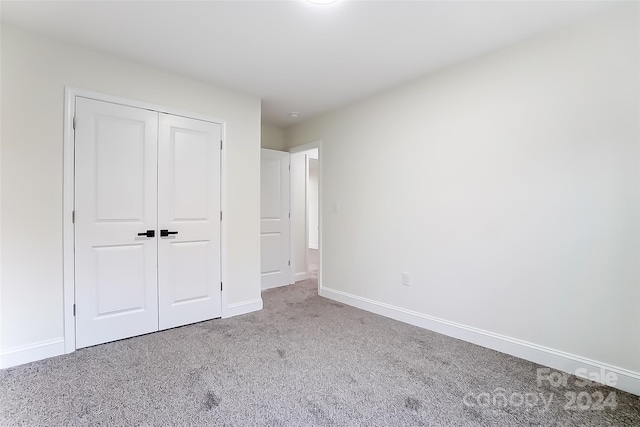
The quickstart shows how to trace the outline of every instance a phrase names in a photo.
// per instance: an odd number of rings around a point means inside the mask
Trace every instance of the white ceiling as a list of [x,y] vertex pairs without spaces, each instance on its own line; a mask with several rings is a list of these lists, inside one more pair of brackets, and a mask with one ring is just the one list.
[[[580,19],[612,6],[610,1],[566,1],[554,2],[532,1],[367,1],[343,0],[328,6],[312,5],[303,0],[275,1],[144,1],[140,2],[100,1],[3,1],[1,5],[2,21],[88,47],[200,79],[262,98],[263,122],[283,127],[346,104],[435,70],[485,53]],[[299,119],[291,119],[288,114],[292,110],[300,113]]]

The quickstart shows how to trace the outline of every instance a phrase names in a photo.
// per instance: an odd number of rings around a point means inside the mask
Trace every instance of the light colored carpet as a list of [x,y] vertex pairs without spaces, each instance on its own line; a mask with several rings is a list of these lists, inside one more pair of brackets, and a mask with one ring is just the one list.
[[[80,350],[71,354],[0,371],[0,426],[27,425],[93,425],[322,426],[515,425],[640,425],[640,404],[638,397],[601,386],[576,387],[572,376],[569,387],[536,386],[536,369],[538,365],[337,303],[317,296],[315,280],[310,280],[264,292],[264,311],[225,320],[215,320]],[[614,391],[617,408],[563,409],[567,403],[564,393],[585,392],[592,396],[599,391],[605,396]],[[554,397],[547,410],[541,402],[529,407],[518,399],[539,395]],[[505,406],[492,399],[502,392],[513,401]]]

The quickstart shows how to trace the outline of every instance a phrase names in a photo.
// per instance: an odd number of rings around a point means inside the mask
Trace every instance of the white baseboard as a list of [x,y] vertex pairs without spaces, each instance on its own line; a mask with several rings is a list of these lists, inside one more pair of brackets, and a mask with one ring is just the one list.
[[614,387],[636,395],[640,395],[640,373],[631,371],[579,356],[524,341],[475,328],[383,303],[325,287],[321,287],[318,295],[377,314],[485,347],[571,374],[575,374],[578,369],[584,369],[588,372],[611,372],[616,375],[617,381]]
[[65,354],[65,347],[64,338],[60,338],[47,340],[25,346],[13,348],[0,353],[0,368],[2,369],[27,363],[60,355]]
[[298,272],[294,274],[294,283],[299,281],[306,280],[308,277],[309,279],[309,274],[306,272]]
[[287,286],[293,283],[282,283],[284,284],[269,285],[271,286],[262,287],[261,291],[262,290],[263,291],[280,287]]
[[262,310],[263,306],[263,302],[261,298],[257,298],[259,299],[250,300],[232,304],[229,304],[223,312],[223,318],[228,318],[256,311]]

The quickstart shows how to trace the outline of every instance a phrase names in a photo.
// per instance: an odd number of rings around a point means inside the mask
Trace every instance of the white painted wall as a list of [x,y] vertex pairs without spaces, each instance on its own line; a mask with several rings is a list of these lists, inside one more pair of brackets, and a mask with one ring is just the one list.
[[263,148],[276,150],[283,151],[285,150],[284,135],[283,129],[278,127],[262,124],[261,127],[261,147]]
[[[2,150],[2,117],[3,103],[1,99],[2,88],[0,83],[0,352],[1,354],[3,346],[2,339],[3,322],[2,309],[2,261],[1,263],[2,257],[2,172],[1,174],[2,166],[2,158],[1,154]],[[2,81],[2,54],[1,56],[2,49],[1,26],[0,29],[0,82]],[[0,11],[1,14],[1,8]]]
[[259,99],[135,63],[56,41],[3,24],[2,28],[1,99],[2,107],[1,222],[2,232],[1,241],[2,329],[0,333],[3,352],[61,338],[63,334],[62,273],[62,196],[63,105],[65,85],[152,103],[220,118],[226,121],[227,210],[225,214],[228,252],[226,286],[228,301],[236,310],[243,302],[260,300],[260,245],[259,241],[260,189],[260,132],[261,108]]
[[318,205],[318,185],[319,171],[317,158],[312,158],[308,155],[307,200],[308,224],[308,247],[312,249],[318,249],[319,236],[318,233],[319,218]]
[[[627,4],[606,14],[450,68],[285,130],[288,147],[323,139],[323,285],[348,295],[380,302],[422,315],[442,319],[618,367],[640,376],[640,222],[639,39],[638,4]],[[411,272],[412,286],[401,286],[401,272]],[[333,213],[334,201],[339,203],[339,212]]]

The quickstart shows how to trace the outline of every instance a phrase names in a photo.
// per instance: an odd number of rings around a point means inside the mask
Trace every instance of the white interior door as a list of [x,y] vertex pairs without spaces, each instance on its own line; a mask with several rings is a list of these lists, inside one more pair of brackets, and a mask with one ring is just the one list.
[[261,277],[262,289],[266,289],[289,284],[290,280],[290,246],[289,211],[289,154],[281,151],[262,149],[261,154]]
[[[220,234],[220,172],[221,128],[218,124],[160,113],[159,126],[158,170],[159,174],[158,217],[159,225],[158,250],[159,328],[164,329],[213,318],[221,316]],[[164,236],[163,230],[170,234]]]
[[[147,110],[97,101],[79,97],[76,101],[75,178],[75,259],[76,309],[76,346],[79,348],[155,331],[158,327],[157,281],[157,237],[151,237],[157,230],[157,142],[158,114]],[[148,237],[140,234],[151,230]]]

